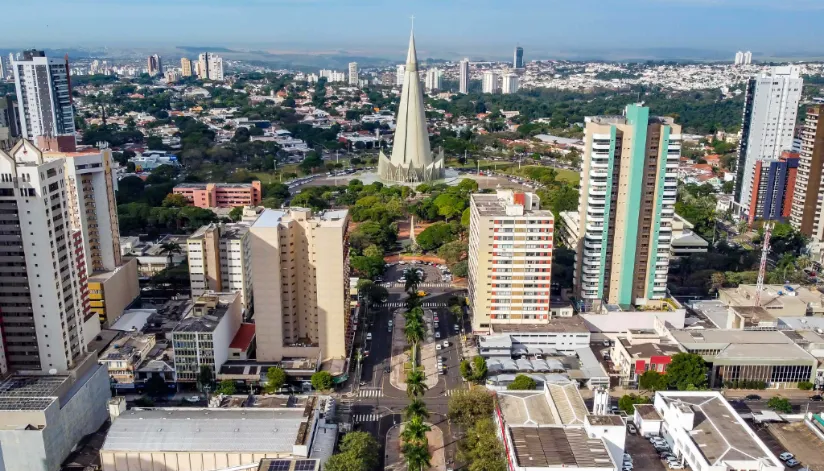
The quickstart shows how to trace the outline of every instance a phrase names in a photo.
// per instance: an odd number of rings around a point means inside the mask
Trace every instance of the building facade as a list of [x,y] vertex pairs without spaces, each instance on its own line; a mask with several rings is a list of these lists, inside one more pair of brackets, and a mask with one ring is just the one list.
[[470,71],[469,64],[469,59],[465,58],[459,62],[459,93],[467,94],[469,90]]
[[184,196],[192,205],[202,208],[231,208],[239,206],[258,206],[262,199],[262,190],[260,181],[255,181],[251,183],[186,183],[175,186],[173,192]]
[[752,194],[748,212],[748,221],[751,225],[756,219],[769,220],[784,220],[790,216],[799,164],[799,155],[785,150],[779,159],[760,160],[756,164],[753,185],[756,190]]
[[187,58],[181,58],[181,73],[182,77],[192,77],[193,73],[192,61]]
[[487,71],[483,73],[482,86],[482,92],[484,93],[493,94],[499,92],[498,83],[498,74],[492,71]]
[[764,73],[748,81],[742,123],[742,135],[739,147],[735,195],[742,214],[748,214],[753,191],[758,189],[754,186],[756,162],[767,159],[779,159],[783,150],[791,150],[792,146],[797,111],[803,83],[798,66],[772,67],[770,73]]
[[597,309],[604,303],[621,305],[658,304],[666,297],[666,286],[676,191],[677,169],[680,157],[681,127],[670,118],[649,116],[649,108],[637,105],[628,105],[623,116],[586,117],[585,148],[582,165],[579,216],[580,238],[577,243],[574,279],[576,297],[582,301],[582,310]]
[[819,240],[824,240],[824,220],[822,220],[824,188],[824,180],[821,173],[824,168],[824,118],[820,120],[824,105],[812,105],[807,108],[805,120],[801,132],[801,146],[799,157],[798,169],[790,220],[792,226],[809,237]]
[[252,307],[251,246],[249,234],[250,223],[221,224],[204,225],[188,238],[187,243],[188,261],[192,296],[197,297],[207,291],[240,293],[242,308],[249,311]]
[[507,94],[512,94],[517,92],[519,88],[519,79],[517,75],[513,73],[503,75],[502,86],[502,93]]
[[425,88],[430,92],[442,89],[442,71],[437,68],[433,68],[426,71],[425,80]]
[[0,358],[0,370],[66,371],[72,368],[80,357],[86,353],[86,344],[100,331],[100,325],[95,316],[83,312],[78,279],[72,233],[69,223],[69,197],[67,193],[63,160],[45,160],[41,152],[28,140],[20,140],[9,153],[0,150],[0,207],[2,211],[2,253],[8,261],[4,265],[1,279],[3,288],[0,292],[0,306],[3,337]]
[[510,190],[500,190],[495,194],[473,194],[470,199],[469,274],[469,303],[473,313],[473,331],[488,333],[494,324],[548,324],[550,317],[550,298],[552,254],[554,230],[554,217],[550,210],[540,210],[540,198],[532,193],[523,193]]
[[336,359],[345,358],[349,350],[349,265],[348,232],[349,215],[347,211],[330,211],[314,214],[308,209],[292,208],[286,212],[266,209],[251,227],[252,271],[258,361],[279,361],[286,357]]
[[148,57],[147,66],[147,71],[150,76],[162,76],[164,72],[163,70],[162,59],[159,55],[155,54]]
[[22,137],[33,140],[40,149],[49,148],[53,150],[74,151],[76,147],[74,117],[72,103],[68,59],[63,60],[48,58],[43,51],[29,50],[23,52],[21,59],[14,62],[16,91],[19,108],[19,115]]
[[514,52],[513,67],[516,69],[522,69],[525,67],[524,58],[523,47],[516,47]]
[[358,62],[350,62],[348,65],[348,84],[352,86],[358,86],[359,76]]

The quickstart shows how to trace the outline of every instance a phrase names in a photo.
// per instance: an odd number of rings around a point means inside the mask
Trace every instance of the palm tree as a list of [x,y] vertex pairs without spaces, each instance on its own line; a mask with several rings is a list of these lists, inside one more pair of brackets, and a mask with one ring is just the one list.
[[406,305],[408,309],[413,309],[420,306],[422,301],[418,295],[417,291],[413,291],[408,294],[406,301]]
[[422,396],[428,390],[428,386],[425,383],[425,375],[423,371],[416,367],[414,367],[407,375],[407,394],[412,397]]
[[404,327],[404,333],[407,339],[407,341],[415,347],[418,342],[422,340],[425,334],[424,326],[420,320],[416,318],[412,318],[407,320]]
[[430,467],[431,454],[429,452],[428,447],[428,443],[422,444],[417,444],[407,443],[402,446],[402,451],[406,460],[409,470],[421,471],[425,468],[423,466]]
[[402,440],[407,443],[412,443],[419,444],[426,441],[426,433],[430,431],[431,427],[424,423],[422,417],[415,416],[405,424],[401,436]]
[[404,317],[407,321],[415,319],[419,322],[423,322],[423,315],[424,313],[422,308],[418,307],[413,308],[404,313]]
[[161,246],[159,253],[162,254],[167,254],[168,262],[167,266],[173,266],[173,258],[174,254],[181,254],[182,250],[181,246],[176,242],[163,242]]
[[417,292],[418,287],[422,280],[420,274],[413,268],[409,268],[404,271],[405,283],[405,290],[408,292]]
[[404,410],[404,416],[406,420],[411,420],[416,417],[424,418],[424,419],[429,417],[429,413],[424,402],[416,397],[412,399],[412,401]]

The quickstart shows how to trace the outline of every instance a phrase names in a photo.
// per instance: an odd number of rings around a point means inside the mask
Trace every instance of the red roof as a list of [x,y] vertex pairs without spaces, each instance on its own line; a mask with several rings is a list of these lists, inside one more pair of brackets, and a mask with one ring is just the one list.
[[246,323],[242,323],[231,343],[229,348],[238,349],[246,352],[249,348],[251,343],[255,336],[255,324]]

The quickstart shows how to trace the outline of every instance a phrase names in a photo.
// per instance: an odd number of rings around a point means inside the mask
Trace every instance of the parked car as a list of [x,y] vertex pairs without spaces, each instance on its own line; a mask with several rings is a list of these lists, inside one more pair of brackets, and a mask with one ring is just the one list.
[[442,345],[440,344],[436,344],[436,350],[440,350],[442,349]]
[[793,458],[791,458],[785,462],[785,465],[792,468],[793,467],[797,466],[801,463],[800,462]]
[[436,339],[440,339],[441,337],[441,335],[439,331],[435,331],[435,337]]
[[787,461],[795,457],[794,456],[794,455],[788,452],[784,452],[780,454],[779,457],[782,461]]
[[671,461],[667,463],[670,469],[684,469],[684,465],[681,462],[677,461]]
[[762,399],[761,396],[760,396],[756,394],[750,394],[745,397],[745,400],[750,401],[757,401]]
[[813,401],[817,402],[822,401],[822,395],[818,394],[810,397],[810,400]]
[[629,433],[634,435],[637,434],[637,429],[634,424],[630,423],[628,423],[627,426]]
[[371,341],[372,339],[372,335],[370,331],[368,334],[367,332],[366,339],[367,341]]
[[448,340],[444,340],[443,343],[443,347],[446,348],[450,346],[450,345]]

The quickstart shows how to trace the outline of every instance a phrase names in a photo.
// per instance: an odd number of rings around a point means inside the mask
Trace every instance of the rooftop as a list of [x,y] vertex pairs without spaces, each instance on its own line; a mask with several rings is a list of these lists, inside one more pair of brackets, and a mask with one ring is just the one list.
[[544,425],[582,425],[587,412],[586,406],[579,392],[575,382],[568,382],[564,384],[547,383],[544,390],[538,391],[502,391],[497,394],[498,403],[506,423],[511,426]]
[[729,405],[719,393],[706,393],[686,394],[682,392],[659,392],[667,405],[671,407],[686,408],[694,414],[694,424],[687,434],[695,444],[697,449],[712,466],[719,466],[722,462],[758,460],[764,459],[771,462],[774,467],[778,461],[737,413]]
[[502,324],[492,323],[490,326],[493,333],[500,334],[535,333],[590,333],[582,317],[576,315],[571,317],[563,317],[553,318],[548,324]]
[[180,183],[175,185],[174,189],[181,188],[202,189],[206,189],[208,185],[213,185],[218,188],[252,188],[253,184],[251,183]]
[[265,458],[260,461],[258,471],[315,471],[320,469],[320,460],[312,459],[275,459]]
[[[478,210],[481,216],[497,216],[495,215],[505,216],[507,206],[511,204],[507,199],[497,194],[472,194],[471,198]],[[529,216],[552,217],[553,213],[548,210],[533,209],[529,208],[524,208],[524,212],[523,216]],[[523,192],[518,193],[523,194]],[[532,197],[537,198],[537,196]]]
[[647,343],[633,344],[626,338],[618,338],[621,344],[626,350],[632,358],[638,359],[649,358],[655,356],[670,356],[681,352],[680,348],[674,344]]
[[180,321],[180,323],[174,328],[173,332],[213,332],[222,319],[229,311],[230,306],[239,295],[238,293],[212,293],[203,295],[196,300],[188,316]]
[[613,463],[603,441],[599,439],[590,439],[583,428],[553,427],[513,427],[509,429],[512,439],[515,457],[520,467],[539,468],[544,467],[613,468]]
[[239,409],[187,409],[132,409],[123,413],[113,421],[102,451],[150,452],[177,451],[225,451],[255,453],[291,453],[301,425],[305,420],[303,410]]
[[655,420],[659,421],[662,420],[661,416],[657,413],[653,404],[636,404],[634,407],[636,411],[641,418],[645,420]]
[[[816,290],[811,290],[799,285],[765,285],[760,297],[761,307],[771,310],[778,309],[792,309],[803,314],[809,304],[821,309],[824,295]],[[735,288],[722,288],[719,293],[720,299],[732,306],[753,306],[756,293],[756,285],[740,285]],[[781,315],[788,315],[784,311]]]
[[221,224],[214,223],[198,228],[189,238],[190,240],[203,238],[210,230],[220,229],[220,239],[225,240],[240,240],[249,230],[252,225],[242,222],[237,223]]
[[255,337],[255,324],[247,323],[242,323],[239,328],[235,336],[228,347],[231,349],[239,349],[243,351],[247,351],[251,345],[252,341]]

